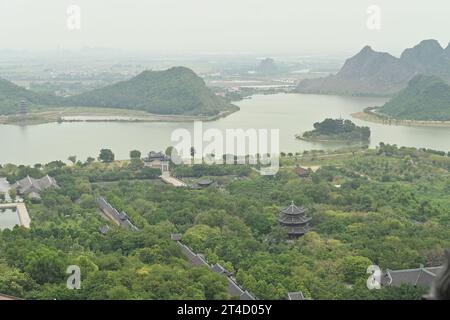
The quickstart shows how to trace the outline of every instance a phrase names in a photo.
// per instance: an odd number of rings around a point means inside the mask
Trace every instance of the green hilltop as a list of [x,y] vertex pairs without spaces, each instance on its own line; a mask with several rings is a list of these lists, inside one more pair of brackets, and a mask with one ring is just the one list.
[[6,80],[0,78],[0,114],[13,114],[19,112],[19,105],[21,100],[25,100],[32,104],[37,105],[51,105],[55,103],[58,99],[55,97],[50,96],[36,93],[14,84]]
[[358,53],[346,61],[338,73],[322,78],[300,80],[296,91],[300,93],[329,94],[361,96],[385,96],[392,97],[407,86],[409,81],[417,74],[421,74],[437,76],[450,83],[450,44],[444,49],[439,42],[433,39],[422,41],[414,47],[406,49],[399,58],[385,52],[378,52],[374,50],[370,46],[366,46]]
[[378,112],[396,119],[409,120],[438,121],[450,121],[450,86],[440,78],[433,76],[416,75],[409,83],[407,87],[400,92],[378,110]]
[[300,136],[296,137],[303,140],[312,141],[338,141],[353,142],[362,141],[360,142],[369,141],[371,133],[369,127],[361,127],[357,126],[350,120],[338,119],[334,119],[328,118],[323,121],[314,123],[314,130],[305,132]]
[[20,87],[6,80],[0,80],[0,114],[18,113],[20,100],[27,100],[31,105],[48,106],[68,106],[118,108],[144,111],[155,114],[174,115],[186,115],[195,116],[200,115],[211,116],[226,112],[238,110],[236,106],[232,105],[222,98],[217,96],[206,86],[205,82],[190,69],[183,67],[176,67],[163,71],[145,71],[129,80],[120,82],[101,88],[77,95],[65,98],[42,95]]
[[124,81],[65,99],[64,104],[75,106],[88,106],[122,108],[141,110],[157,114],[196,115],[215,115],[223,111],[229,111],[236,107],[232,106],[223,99],[217,96],[205,85],[204,81],[191,70],[184,67],[175,67],[164,71],[145,71],[130,80]]

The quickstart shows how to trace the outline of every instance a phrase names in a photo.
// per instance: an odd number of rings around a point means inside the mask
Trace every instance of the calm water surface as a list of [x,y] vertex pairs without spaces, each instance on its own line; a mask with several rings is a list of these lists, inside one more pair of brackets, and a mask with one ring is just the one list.
[[14,209],[4,209],[0,208],[0,230],[7,229],[12,229],[15,225],[19,225],[21,223],[20,222],[17,211]]
[[[177,128],[193,129],[193,123],[113,123],[95,123],[75,122],[58,124],[56,123],[26,126],[0,125],[0,163],[14,163],[27,164],[44,163],[54,160],[65,160],[71,155],[77,155],[78,159],[84,160],[89,156],[97,157],[101,148],[111,148],[118,159],[127,159],[130,150],[136,149],[146,152],[153,150],[164,150],[167,146],[176,144],[170,140],[171,134]],[[280,129],[280,151],[291,152],[314,149],[334,149],[343,145],[313,143],[296,140],[295,134],[312,129],[313,123],[328,117],[336,118],[340,117],[349,118],[351,113],[358,112],[369,106],[379,106],[387,100],[378,98],[350,97],[292,94],[277,94],[275,95],[257,95],[236,104],[242,109],[226,118],[204,124],[204,128],[216,128],[223,131],[228,128]],[[371,146],[376,146],[380,141],[403,146],[422,147],[450,151],[450,128],[391,126],[366,122],[352,118],[356,124],[370,126],[372,133]]]

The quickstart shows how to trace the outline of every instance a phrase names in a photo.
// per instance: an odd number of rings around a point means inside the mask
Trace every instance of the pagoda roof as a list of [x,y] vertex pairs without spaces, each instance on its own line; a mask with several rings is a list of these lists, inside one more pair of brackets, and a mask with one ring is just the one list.
[[286,229],[288,234],[293,235],[301,235],[305,234],[312,229],[308,226],[293,226],[291,227],[287,227]]
[[202,180],[197,183],[200,186],[208,186],[212,184],[213,182],[213,181],[209,179],[204,179],[206,180]]
[[287,207],[281,210],[281,213],[289,215],[305,215],[306,211],[307,211],[304,207],[300,207],[300,208],[295,205],[293,201],[292,201],[290,206]]
[[279,222],[285,225],[290,225],[305,224],[309,222],[312,218],[305,215],[297,215],[281,214],[279,218],[278,219]]

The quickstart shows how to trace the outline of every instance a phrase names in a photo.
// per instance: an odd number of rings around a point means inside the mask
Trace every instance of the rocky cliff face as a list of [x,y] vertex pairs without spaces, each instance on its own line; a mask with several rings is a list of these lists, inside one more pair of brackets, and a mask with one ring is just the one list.
[[407,86],[408,81],[418,74],[434,75],[442,78],[447,81],[450,81],[450,48],[443,49],[436,40],[424,40],[418,45],[403,52],[399,59],[387,53],[376,52],[369,46],[364,47],[358,54],[347,60],[341,70],[335,75],[319,79],[310,79],[300,82],[297,88],[297,92],[306,93],[340,94],[347,95],[362,95],[391,96]]

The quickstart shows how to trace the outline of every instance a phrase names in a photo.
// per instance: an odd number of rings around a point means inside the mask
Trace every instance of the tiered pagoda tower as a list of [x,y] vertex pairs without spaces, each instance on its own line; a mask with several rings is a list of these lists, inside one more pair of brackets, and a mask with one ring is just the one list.
[[25,100],[21,100],[19,104],[20,108],[20,112],[21,116],[22,119],[26,119],[28,112],[28,102]]
[[340,115],[340,118],[336,120],[337,122],[338,127],[341,129],[345,128],[344,127],[344,120]]
[[311,229],[309,225],[311,218],[307,216],[307,210],[303,207],[297,207],[292,200],[291,205],[281,210],[278,220],[281,225],[286,228],[288,234],[290,238],[297,238],[307,233]]

